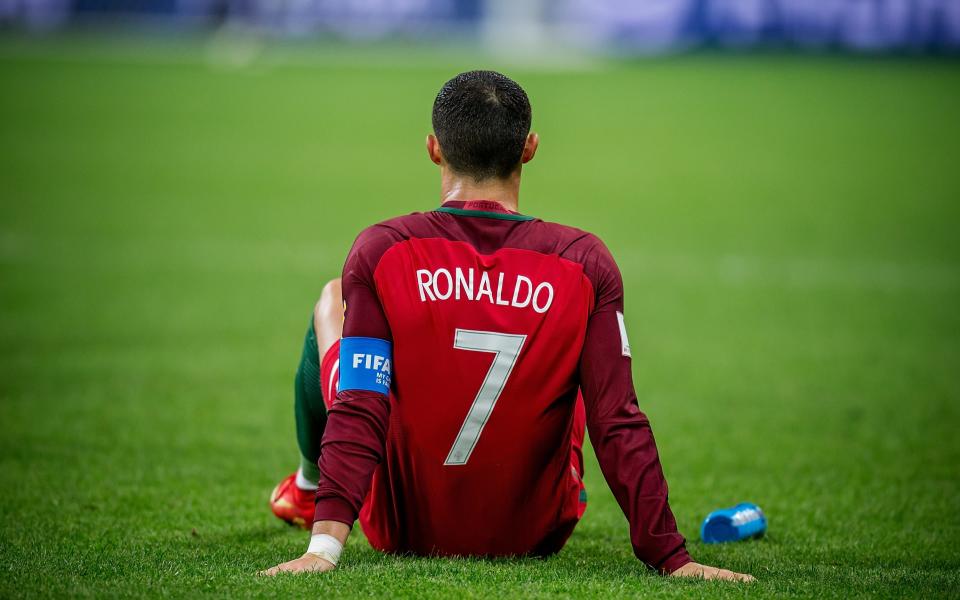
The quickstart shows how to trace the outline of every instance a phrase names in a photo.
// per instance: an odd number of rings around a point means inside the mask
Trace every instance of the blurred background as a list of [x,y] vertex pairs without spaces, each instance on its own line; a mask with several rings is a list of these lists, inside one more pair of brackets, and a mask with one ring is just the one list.
[[199,31],[232,26],[250,34],[304,38],[321,36],[345,40],[366,41],[395,37],[419,40],[480,41],[487,50],[547,54],[558,47],[631,53],[709,46],[739,48],[767,45],[862,50],[955,51],[960,45],[960,5],[954,0],[648,0],[642,3],[629,0],[95,0],[1,0],[0,24],[33,31],[53,31],[75,26],[124,25],[156,30]]
[[[624,520],[590,457],[588,513],[565,551],[551,561],[502,563],[397,559],[377,555],[356,535],[348,552],[351,566],[328,579],[258,581],[249,574],[303,551],[304,535],[275,521],[266,504],[272,486],[297,466],[291,388],[309,312],[325,281],[339,274],[346,251],[361,228],[393,215],[436,207],[440,183],[423,147],[435,93],[456,72],[478,68],[502,69],[528,90],[542,147],[524,173],[522,212],[591,230],[607,241],[623,272],[637,395],[653,423],[679,524],[695,557],[759,576],[752,596],[948,596],[958,590],[960,369],[960,0],[50,0],[0,1],[0,595],[313,595],[345,589],[380,597],[485,597],[685,595],[692,591],[642,573],[630,551]],[[770,534],[758,543],[711,547],[698,542],[700,521],[710,510],[742,501],[758,502],[770,518]],[[717,596],[746,593],[710,587]]]

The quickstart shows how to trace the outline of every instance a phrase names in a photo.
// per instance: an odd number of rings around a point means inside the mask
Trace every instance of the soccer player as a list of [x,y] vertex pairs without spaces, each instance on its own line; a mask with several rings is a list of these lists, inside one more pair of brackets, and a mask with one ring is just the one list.
[[[460,74],[442,86],[433,107],[433,135],[427,136],[427,153],[440,168],[442,205],[434,211],[401,216],[361,231],[346,260],[341,282],[345,309],[341,329],[338,282],[329,283],[317,307],[304,349],[307,360],[298,373],[298,428],[303,461],[300,469],[277,487],[272,498],[273,511],[284,520],[314,524],[308,552],[265,573],[333,570],[357,517],[371,545],[381,551],[433,555],[488,556],[551,555],[561,549],[584,512],[581,449],[585,419],[603,474],[627,518],[635,555],[646,565],[664,574],[749,581],[751,576],[693,563],[668,505],[666,485],[649,422],[638,407],[631,376],[631,352],[623,320],[623,288],[619,269],[596,235],[518,213],[521,166],[534,158],[540,139],[530,132],[531,110],[527,95],[515,82],[496,72],[475,71]],[[318,470],[309,464],[319,456]]]

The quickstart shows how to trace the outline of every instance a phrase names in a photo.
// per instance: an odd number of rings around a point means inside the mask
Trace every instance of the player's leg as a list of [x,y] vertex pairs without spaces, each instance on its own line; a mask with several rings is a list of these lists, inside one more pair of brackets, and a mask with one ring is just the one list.
[[326,409],[335,392],[321,387],[321,368],[328,352],[341,337],[344,313],[340,279],[334,279],[326,284],[314,308],[295,382],[295,410],[297,438],[301,456],[299,484],[306,489],[315,488],[320,475],[317,463],[320,452],[320,443],[326,422]]
[[313,322],[318,347],[321,358],[339,341],[342,335],[344,318],[344,305],[340,277],[330,281],[324,286],[321,296],[314,309]]
[[326,422],[326,409],[335,394],[335,390],[325,389],[321,383],[322,379],[330,379],[329,372],[335,359],[332,355],[340,336],[343,320],[343,308],[340,280],[336,279],[326,285],[316,305],[304,340],[304,344],[295,379],[295,414],[297,437],[300,454],[300,466],[295,473],[289,476],[278,484],[271,495],[271,507],[275,515],[288,522],[309,528],[312,522],[314,493],[319,479],[317,463],[320,451],[320,444]]

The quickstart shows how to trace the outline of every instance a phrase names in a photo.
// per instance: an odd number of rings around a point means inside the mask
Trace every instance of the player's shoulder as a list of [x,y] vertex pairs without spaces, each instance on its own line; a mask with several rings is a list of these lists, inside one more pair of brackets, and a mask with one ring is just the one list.
[[348,260],[352,257],[361,258],[372,265],[376,265],[380,259],[390,248],[399,243],[414,237],[420,237],[427,217],[428,213],[416,212],[384,220],[368,226],[359,232],[353,244]]
[[418,236],[417,231],[426,222],[429,213],[419,212],[415,212],[398,216],[375,223],[365,228],[358,234],[355,246],[366,246],[371,244],[394,243]]
[[555,244],[554,253],[561,257],[584,265],[614,262],[606,245],[598,235],[577,227],[560,223],[536,219],[530,223],[531,227],[541,230],[539,234],[544,238],[553,240]]
[[588,279],[599,297],[612,293],[621,288],[621,277],[619,269],[611,253],[599,236],[577,227],[547,221],[531,222],[531,226],[542,229],[538,237],[556,240],[556,247],[554,253],[563,259],[571,261],[580,265],[584,276]]

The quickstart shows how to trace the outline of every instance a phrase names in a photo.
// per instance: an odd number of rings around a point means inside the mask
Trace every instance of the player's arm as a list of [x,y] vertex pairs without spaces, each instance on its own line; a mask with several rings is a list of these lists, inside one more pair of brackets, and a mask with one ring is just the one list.
[[597,240],[588,267],[595,285],[596,303],[588,322],[585,340],[580,362],[580,382],[584,398],[589,432],[602,472],[630,524],[630,536],[635,555],[648,566],[664,574],[698,576],[706,578],[747,579],[747,576],[694,563],[685,548],[685,540],[679,532],[668,502],[668,491],[649,421],[639,409],[632,379],[630,351],[623,323],[623,287],[619,269],[604,245]]
[[393,241],[384,230],[374,227],[361,233],[347,258],[342,278],[343,297],[346,307],[340,351],[340,385],[336,400],[330,410],[322,441],[319,463],[320,476],[311,542],[306,553],[297,559],[273,567],[263,573],[327,571],[334,568],[368,491],[374,470],[383,458],[390,409],[389,400],[392,335],[372,278],[376,263]]

